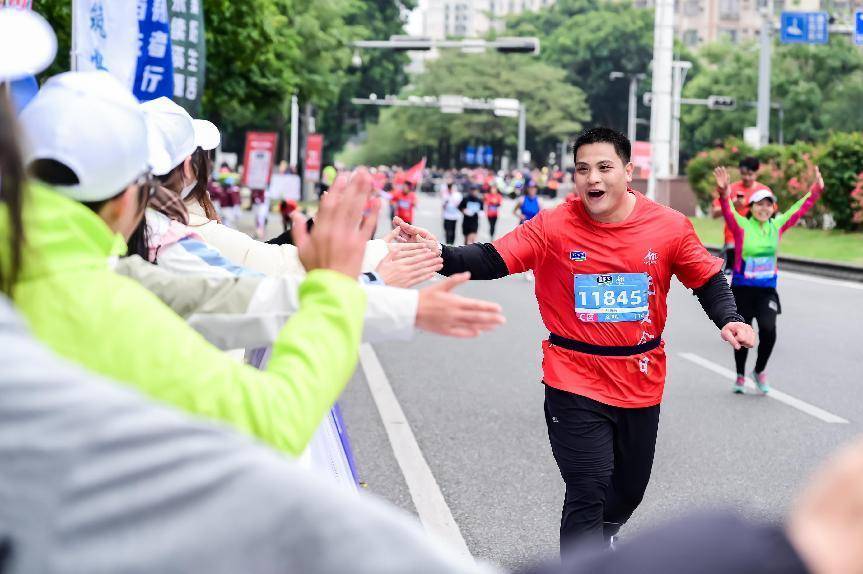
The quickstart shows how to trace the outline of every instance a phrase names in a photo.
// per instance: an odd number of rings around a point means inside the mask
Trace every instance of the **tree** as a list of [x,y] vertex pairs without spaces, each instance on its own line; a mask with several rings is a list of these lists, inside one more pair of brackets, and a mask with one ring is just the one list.
[[[774,48],[771,79],[772,100],[782,102],[785,116],[783,123],[785,141],[791,142],[799,140],[814,141],[823,139],[832,131],[852,131],[863,127],[859,110],[862,99],[863,54],[843,37],[824,46],[778,45]],[[699,55],[702,60],[702,73],[684,86],[684,96],[703,99],[711,94],[729,95],[737,99],[738,105],[735,111],[713,111],[701,106],[684,106],[682,114],[683,133],[690,135],[681,145],[691,151],[714,145],[731,135],[742,135],[744,127],[755,125],[756,109],[744,103],[757,100],[758,66],[759,47],[752,42],[740,45],[717,44],[704,47]],[[778,117],[774,111],[771,122],[774,140],[778,130]]]
[[540,38],[542,47],[541,58],[546,64],[565,70],[567,81],[585,92],[594,122],[622,130],[626,129],[628,105],[628,87],[625,81],[609,81],[609,72],[618,71],[634,74],[647,72],[653,51],[653,11],[635,8],[627,1],[561,0],[550,7],[535,13],[526,12],[508,21],[506,35],[534,35]]
[[[566,83],[563,71],[537,61],[530,56],[489,53],[471,56],[450,52],[429,64],[425,72],[415,78],[412,89],[402,91],[402,98],[457,94],[476,99],[515,98],[524,103],[527,110],[527,144],[539,158],[559,148],[561,142],[577,133],[590,116],[584,93],[579,89]],[[398,108],[384,111],[377,124],[370,125],[366,145],[354,156],[366,163],[407,162],[416,160],[419,149],[432,154],[436,163],[448,165],[456,161],[458,147],[470,144],[491,144],[499,152],[505,148],[514,151],[517,143],[517,119],[496,117],[489,112],[469,111],[459,115],[443,116],[436,108]]]
[[[368,106],[356,106],[350,103],[352,98],[367,97],[372,93],[381,95],[397,93],[409,81],[404,69],[409,60],[405,53],[388,50],[366,50],[358,53],[363,61],[358,68],[351,66],[334,103],[319,108],[319,129],[325,136],[325,157],[329,157],[334,151],[341,149],[350,137],[360,132],[365,124],[378,118],[380,108]],[[363,0],[355,11],[346,17],[346,23],[358,29],[358,39],[379,40],[404,33],[405,14],[416,5],[414,0]]]

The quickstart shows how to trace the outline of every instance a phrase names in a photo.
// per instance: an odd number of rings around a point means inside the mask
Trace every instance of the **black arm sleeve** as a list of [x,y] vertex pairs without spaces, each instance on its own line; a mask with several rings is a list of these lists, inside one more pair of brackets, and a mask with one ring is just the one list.
[[721,329],[729,322],[743,322],[743,318],[738,313],[734,296],[722,272],[718,272],[702,286],[693,291],[709,318]]
[[444,262],[443,268],[438,273],[447,276],[466,271],[471,271],[471,279],[495,279],[504,277],[509,274],[507,267],[501,256],[491,243],[476,243],[469,245],[456,247],[443,245],[441,255]]

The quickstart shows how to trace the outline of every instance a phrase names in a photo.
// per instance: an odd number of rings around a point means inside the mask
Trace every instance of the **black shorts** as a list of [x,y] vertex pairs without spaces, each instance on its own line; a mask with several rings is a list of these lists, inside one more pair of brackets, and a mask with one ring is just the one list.
[[469,217],[465,216],[462,223],[462,231],[465,236],[472,234],[477,233],[478,229],[478,217]]

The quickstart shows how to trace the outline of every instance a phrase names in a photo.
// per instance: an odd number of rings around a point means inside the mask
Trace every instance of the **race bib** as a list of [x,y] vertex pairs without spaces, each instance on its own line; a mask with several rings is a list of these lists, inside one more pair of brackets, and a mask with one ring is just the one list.
[[406,210],[410,209],[412,205],[410,201],[408,200],[399,200],[398,203],[399,208]]
[[478,209],[476,207],[472,206],[468,206],[467,208],[466,206],[464,213],[465,215],[470,217],[474,216],[478,213]]
[[770,279],[776,275],[776,257],[768,256],[766,257],[749,257],[744,260],[744,277],[748,279]]
[[648,315],[648,296],[650,276],[646,273],[623,273],[619,274],[602,274],[574,275],[575,311],[579,320],[586,322],[617,322],[640,321]]

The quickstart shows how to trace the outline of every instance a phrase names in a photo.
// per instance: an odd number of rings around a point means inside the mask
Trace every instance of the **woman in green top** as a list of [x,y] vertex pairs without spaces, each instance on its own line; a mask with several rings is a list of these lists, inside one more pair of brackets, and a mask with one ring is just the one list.
[[[782,312],[777,291],[777,253],[779,243],[785,231],[793,227],[814,205],[823,190],[823,179],[817,166],[815,170],[815,180],[809,192],[801,198],[785,212],[777,213],[776,197],[768,190],[760,190],[751,195],[749,200],[750,208],[748,215],[743,216],[731,205],[729,197],[729,175],[724,167],[716,167],[715,174],[723,216],[734,237],[735,253],[731,286],[739,311],[749,325],[755,318],[758,322],[759,336],[758,356],[752,376],[758,390],[765,394],[770,391],[765,369],[776,340],[776,316]],[[735,359],[737,376],[733,389],[735,393],[744,393],[745,367],[748,349],[735,350]]]

